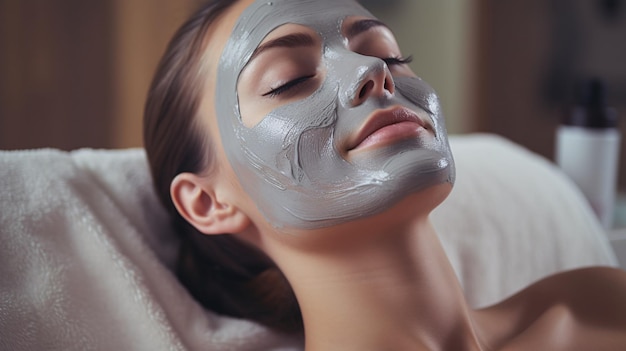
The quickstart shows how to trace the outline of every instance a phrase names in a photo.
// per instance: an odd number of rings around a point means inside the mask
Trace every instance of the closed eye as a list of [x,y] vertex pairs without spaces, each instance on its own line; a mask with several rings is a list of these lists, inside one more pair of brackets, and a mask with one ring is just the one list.
[[384,58],[383,60],[387,65],[388,66],[400,65],[412,63],[413,59],[412,55],[409,55],[409,56],[405,58],[401,57],[394,57]]
[[263,97],[276,97],[287,92],[292,89],[316,76],[314,75],[306,75],[308,76],[303,76],[290,81],[278,87],[273,89],[266,93],[262,94]]

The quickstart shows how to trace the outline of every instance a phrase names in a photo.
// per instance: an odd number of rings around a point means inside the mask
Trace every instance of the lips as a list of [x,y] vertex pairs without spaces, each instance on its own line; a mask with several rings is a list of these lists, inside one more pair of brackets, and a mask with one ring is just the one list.
[[359,130],[356,135],[348,144],[348,151],[364,148],[376,144],[380,144],[415,136],[419,133],[420,129],[425,130],[430,129],[428,124],[413,111],[407,108],[400,106],[395,106],[390,108],[376,111],[370,116]]

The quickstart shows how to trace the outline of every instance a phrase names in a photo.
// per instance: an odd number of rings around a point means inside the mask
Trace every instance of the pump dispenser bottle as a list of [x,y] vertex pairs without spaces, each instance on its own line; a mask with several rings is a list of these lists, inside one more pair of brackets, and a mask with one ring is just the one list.
[[604,85],[600,80],[594,79],[586,83],[581,92],[578,103],[567,116],[557,131],[556,142],[556,162],[562,169],[578,186],[586,197],[605,229],[611,228],[613,217],[621,137],[618,127],[616,111],[606,106],[606,95]]

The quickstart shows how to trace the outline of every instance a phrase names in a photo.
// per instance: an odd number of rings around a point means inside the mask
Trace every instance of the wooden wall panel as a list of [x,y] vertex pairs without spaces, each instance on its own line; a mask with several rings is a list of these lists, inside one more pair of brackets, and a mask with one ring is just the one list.
[[115,54],[113,60],[115,71],[114,94],[116,103],[114,113],[113,135],[112,144],[116,147],[142,146],[142,125],[143,109],[148,88],[159,60],[163,53],[167,44],[175,31],[198,5],[199,1],[189,0],[172,1],[168,0],[115,0],[114,32]]
[[54,1],[40,0],[25,1],[9,0],[0,2],[0,122],[0,148],[9,149],[44,147],[50,146],[65,149],[71,149],[84,146],[99,147],[109,146],[108,139],[110,128],[112,97],[112,65],[108,58],[112,45],[109,34],[111,10],[110,3],[75,0]]
[[0,0],[0,149],[15,149],[51,147],[69,150],[82,147],[106,148],[142,146],[141,126],[144,101],[150,80],[167,42],[175,30],[198,4],[199,0],[122,0],[100,1],[68,0]]

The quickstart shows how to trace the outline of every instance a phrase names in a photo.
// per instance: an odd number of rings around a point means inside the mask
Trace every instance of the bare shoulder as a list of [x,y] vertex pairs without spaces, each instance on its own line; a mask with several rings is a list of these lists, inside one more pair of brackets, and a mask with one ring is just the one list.
[[585,281],[591,281],[602,284],[608,283],[621,285],[622,288],[626,287],[626,271],[617,268],[605,266],[595,266],[591,267],[580,268],[562,272],[556,274],[543,279],[536,283],[539,284],[553,280],[558,281],[566,282],[573,284],[579,283]]
[[545,278],[530,286],[527,290],[528,295],[544,296],[549,305],[561,305],[567,307],[581,322],[592,323],[597,326],[614,327],[626,326],[626,271],[610,267],[589,267],[564,272]]
[[[572,302],[583,302],[590,303],[589,298],[601,298],[607,302],[616,301],[626,302],[626,272],[620,269],[609,267],[589,267],[563,272],[546,278],[533,285],[539,290],[545,293],[553,290],[554,293],[565,297]],[[626,303],[622,305],[626,308]]]
[[577,322],[587,325],[611,329],[626,330],[626,271],[610,267],[590,267],[567,271],[550,276],[536,282],[504,302],[502,305],[514,310],[536,311],[537,316],[551,310],[556,306],[567,311]]
[[626,349],[626,272],[618,269],[606,267],[594,267],[568,271],[550,276],[533,284],[501,303],[482,310],[493,336],[492,345],[506,345],[505,349],[515,350],[520,349],[583,350],[596,349]]

